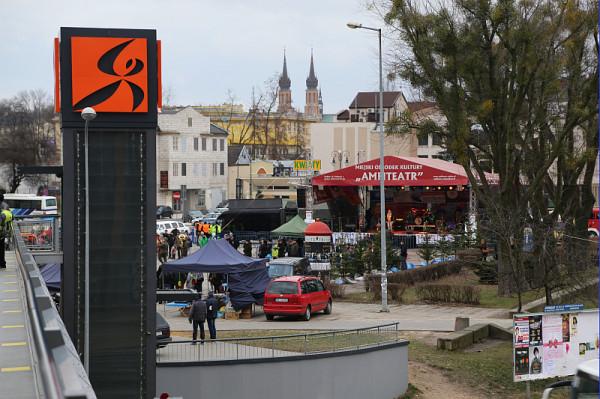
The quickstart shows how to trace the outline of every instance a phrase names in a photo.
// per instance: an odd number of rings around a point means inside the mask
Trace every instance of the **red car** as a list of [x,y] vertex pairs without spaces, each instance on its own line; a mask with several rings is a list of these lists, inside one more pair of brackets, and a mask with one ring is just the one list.
[[323,310],[325,314],[330,314],[332,310],[332,300],[330,292],[325,289],[321,281],[317,277],[301,276],[287,276],[275,279],[271,281],[265,292],[263,309],[267,320],[273,320],[274,316],[290,316],[295,315],[302,316],[304,320],[309,321],[312,313]]

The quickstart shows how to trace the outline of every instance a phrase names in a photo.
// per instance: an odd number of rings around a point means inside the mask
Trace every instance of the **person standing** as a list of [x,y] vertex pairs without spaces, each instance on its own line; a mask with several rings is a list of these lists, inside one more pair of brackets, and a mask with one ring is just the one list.
[[216,339],[216,329],[215,322],[217,315],[218,303],[212,292],[209,292],[206,302],[206,319],[209,331],[210,337],[212,340]]
[[208,239],[206,235],[202,232],[199,239],[199,245],[201,248],[205,247],[208,242]]
[[252,246],[249,240],[246,240],[244,243],[243,248],[243,252],[245,256],[250,257],[252,256]]
[[400,269],[402,270],[406,270],[407,268],[407,255],[408,257],[407,250],[407,246],[404,240],[400,240],[400,263],[401,261]]
[[158,257],[160,263],[166,263],[167,261],[168,254],[169,248],[167,240],[165,236],[159,236],[157,245]]
[[0,269],[6,269],[5,251],[6,245],[5,240],[10,236],[12,229],[12,220],[13,216],[9,209],[0,209]]
[[193,340],[192,345],[196,345],[198,327],[200,330],[200,334],[201,344],[204,344],[205,334],[204,327],[204,323],[207,318],[207,303],[205,302],[199,298],[193,301],[190,311],[188,319],[193,328],[193,332],[192,336]]

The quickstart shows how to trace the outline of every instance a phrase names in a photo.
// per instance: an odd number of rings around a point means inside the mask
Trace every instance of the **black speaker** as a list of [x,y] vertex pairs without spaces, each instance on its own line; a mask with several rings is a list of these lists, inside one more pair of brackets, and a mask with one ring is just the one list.
[[297,207],[300,208],[306,208],[306,189],[304,188],[297,188]]

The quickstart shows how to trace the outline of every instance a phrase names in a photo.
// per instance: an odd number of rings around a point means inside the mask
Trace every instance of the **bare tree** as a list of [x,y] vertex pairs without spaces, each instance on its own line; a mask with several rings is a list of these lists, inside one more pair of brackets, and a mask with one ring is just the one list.
[[15,192],[19,186],[26,178],[35,182],[36,177],[27,177],[19,173],[17,167],[22,166],[49,164],[53,160],[56,147],[54,140],[53,108],[46,93],[41,90],[23,91],[11,99],[0,100],[0,150],[2,154],[2,162],[5,166],[4,172],[9,192]]

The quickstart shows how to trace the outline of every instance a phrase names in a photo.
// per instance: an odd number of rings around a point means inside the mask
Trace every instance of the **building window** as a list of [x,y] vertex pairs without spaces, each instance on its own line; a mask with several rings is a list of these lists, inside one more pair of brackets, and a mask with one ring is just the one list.
[[432,144],[437,146],[441,146],[442,144],[442,138],[439,134],[433,133],[432,136]]
[[217,139],[213,139],[212,142],[212,149],[213,151],[217,151],[218,150],[217,147]]
[[192,127],[192,118],[190,117],[188,117],[188,122],[187,120],[188,124],[188,127]]
[[187,170],[186,165],[187,167],[186,163],[182,163],[181,166],[181,176],[186,176],[186,171],[187,173],[186,168]]
[[421,146],[428,146],[428,135],[426,134],[417,134],[418,140],[418,145]]
[[196,137],[194,137],[193,142],[194,151],[198,151],[199,149],[199,139]]
[[223,176],[225,175],[225,172],[224,163],[220,163],[220,175]]
[[174,176],[178,176],[179,174],[179,164],[174,162],[173,165],[172,171],[173,175]]
[[206,205],[206,190],[203,189],[199,189],[197,192],[197,206],[200,207],[205,207]]
[[217,176],[218,168],[218,163],[213,163],[212,166],[212,176]]
[[202,138],[202,151],[207,151],[207,140],[206,138]]
[[177,137],[172,137],[172,150],[174,151],[178,151],[179,145],[179,138]]
[[428,158],[428,155],[418,155],[418,158]]
[[160,188],[163,189],[168,189],[168,171],[160,171]]
[[220,139],[220,151],[225,151],[225,141],[224,139]]

